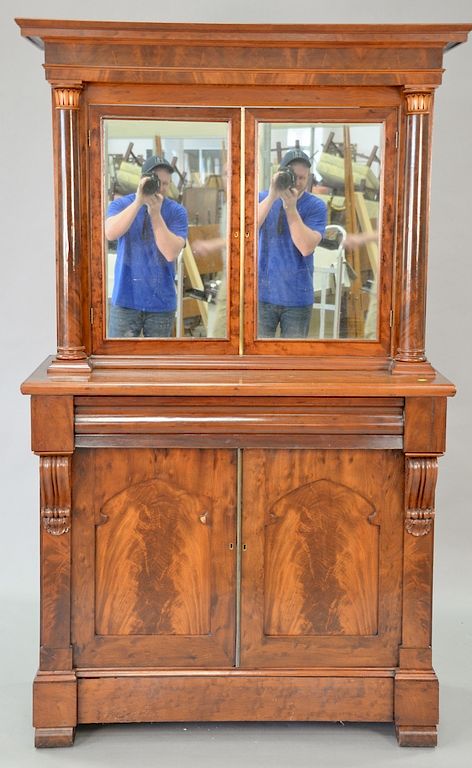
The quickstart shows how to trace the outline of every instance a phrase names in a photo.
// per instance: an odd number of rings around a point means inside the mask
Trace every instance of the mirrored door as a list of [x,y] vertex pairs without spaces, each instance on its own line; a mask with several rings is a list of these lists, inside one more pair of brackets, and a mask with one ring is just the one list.
[[[90,107],[92,128],[98,140],[91,148],[92,167],[101,167],[97,182],[92,172],[91,202],[93,219],[92,280],[95,352],[115,351],[119,354],[186,352],[201,354],[344,354],[385,355],[389,346],[395,206],[396,155],[392,151],[397,119],[394,109],[282,109],[166,108],[137,107],[106,110]],[[242,151],[245,165],[241,175]]]
[[386,302],[386,284],[391,280],[394,197],[395,157],[386,149],[393,144],[397,115],[380,110],[261,109],[246,112],[247,144],[246,177],[250,173],[250,163],[254,166],[255,184],[253,189],[246,178],[247,214],[254,221],[251,253],[245,252],[245,263],[251,275],[251,289],[244,295],[254,301],[246,322],[246,348],[259,353],[339,354],[343,347],[348,355],[364,348],[366,354],[385,354],[389,334],[385,324]]
[[230,304],[238,302],[239,280],[238,272],[239,242],[233,248],[230,233],[236,220],[239,227],[239,200],[232,200],[231,191],[235,177],[239,183],[240,130],[238,110],[133,108],[132,115],[121,109],[105,115],[98,107],[91,110],[100,145],[100,159],[95,152],[96,165],[100,161],[100,188],[96,185],[92,193],[92,209],[95,216],[93,257],[101,278],[93,287],[97,315],[94,321],[97,347],[134,352],[155,351],[157,342],[168,348],[170,341],[191,349],[193,344],[224,342],[227,352],[238,347],[238,321],[230,322]]

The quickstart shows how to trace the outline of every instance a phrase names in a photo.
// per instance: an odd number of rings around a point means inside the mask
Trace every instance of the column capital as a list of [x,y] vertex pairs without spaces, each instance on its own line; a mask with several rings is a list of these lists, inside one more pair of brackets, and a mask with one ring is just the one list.
[[79,108],[80,97],[82,89],[82,86],[73,85],[75,86],[53,86],[54,101],[54,105],[56,109],[78,110]]
[[427,114],[432,112],[434,91],[431,89],[414,89],[416,90],[405,89],[403,93],[404,96],[405,110],[407,114]]

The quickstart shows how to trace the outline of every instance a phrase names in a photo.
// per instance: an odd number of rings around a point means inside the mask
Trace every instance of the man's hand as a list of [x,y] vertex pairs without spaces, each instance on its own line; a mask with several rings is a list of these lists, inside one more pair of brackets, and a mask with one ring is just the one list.
[[223,238],[211,238],[206,240],[202,239],[195,240],[191,244],[191,249],[194,255],[207,256],[211,254],[222,250],[226,245],[226,240]]
[[144,204],[147,205],[148,211],[152,219],[154,214],[160,214],[164,198],[164,196],[160,193],[154,193],[153,195],[144,195]]
[[156,192],[150,195],[146,195],[143,190],[143,188],[148,178],[144,176],[140,181],[136,193],[136,201],[138,206],[146,205],[150,215],[154,212],[160,212],[164,198],[162,194]]
[[286,211],[293,211],[296,207],[297,200],[299,195],[297,189],[292,187],[279,192],[282,202],[283,206]]

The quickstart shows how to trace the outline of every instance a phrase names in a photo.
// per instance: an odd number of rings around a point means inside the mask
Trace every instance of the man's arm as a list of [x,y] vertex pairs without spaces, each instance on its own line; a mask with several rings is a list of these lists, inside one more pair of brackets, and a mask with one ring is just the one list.
[[276,187],[276,180],[280,173],[278,172],[272,177],[267,196],[263,200],[259,202],[258,209],[258,219],[257,223],[259,229],[262,226],[273,204],[281,195],[280,191]]
[[322,239],[321,233],[308,227],[303,221],[296,207],[297,197],[296,192],[289,189],[280,194],[282,199],[292,240],[295,246],[304,257],[310,256]]
[[268,196],[261,201],[258,206],[258,229],[262,226],[273,204],[279,195],[273,193],[270,188]]
[[124,235],[129,230],[135,219],[141,207],[146,204],[148,207],[155,195],[144,195],[143,191],[143,187],[147,180],[146,177],[142,177],[137,188],[135,200],[129,205],[118,213],[107,218],[105,222],[105,235],[108,240],[116,240]]
[[106,239],[110,241],[116,240],[124,235],[128,231],[136,217],[136,216],[143,202],[138,202],[137,196],[134,201],[124,209],[118,213],[107,218],[104,225]]
[[148,204],[148,209],[156,244],[159,250],[168,262],[172,262],[176,260],[185,243],[185,239],[169,230],[162,216],[161,208],[164,199],[162,195],[156,193]]
[[226,239],[222,238],[211,238],[207,240],[202,239],[194,240],[191,244],[192,252],[196,255],[206,256],[213,253],[221,251],[226,247]]

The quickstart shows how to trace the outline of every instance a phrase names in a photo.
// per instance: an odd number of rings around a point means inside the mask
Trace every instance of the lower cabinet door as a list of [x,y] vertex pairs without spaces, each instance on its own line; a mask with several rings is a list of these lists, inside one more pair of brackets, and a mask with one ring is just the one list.
[[243,494],[241,620],[241,664],[247,667],[390,666],[397,664],[401,621],[401,576],[403,531],[404,457],[400,450],[250,450],[243,451]]
[[72,528],[73,630],[74,664],[79,667],[174,666],[190,667],[229,666],[234,664],[235,635],[236,521],[237,460],[235,451],[202,449],[154,449],[98,448],[76,450],[73,463],[73,524]]

